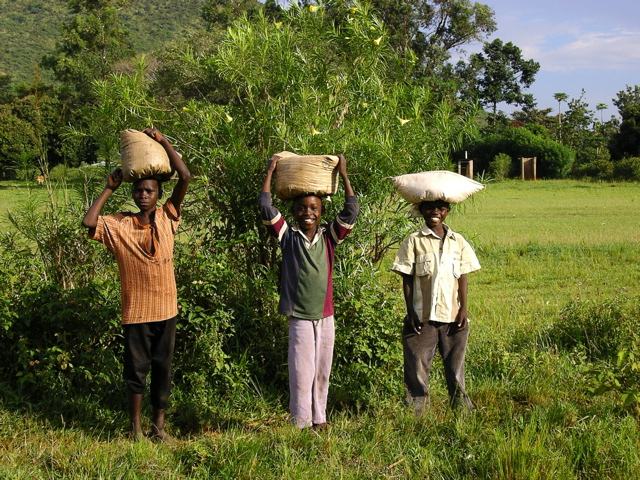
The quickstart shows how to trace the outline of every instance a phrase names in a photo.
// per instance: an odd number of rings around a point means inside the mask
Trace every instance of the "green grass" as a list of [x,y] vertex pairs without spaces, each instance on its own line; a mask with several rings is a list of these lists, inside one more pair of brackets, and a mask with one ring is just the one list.
[[39,185],[34,182],[12,181],[0,181],[0,232],[8,231],[11,227],[8,217],[8,213],[15,213],[24,209],[26,205],[31,204],[36,211],[42,212],[51,207],[50,199],[53,198],[56,204],[64,204],[69,202],[77,196],[76,192],[68,185],[64,188],[59,188],[55,185],[51,189],[45,184]]
[[484,247],[525,245],[608,244],[640,241],[640,186],[636,183],[590,183],[566,180],[527,182],[511,181],[499,183],[489,183],[486,189],[477,194],[450,215],[450,222],[457,229],[476,239],[477,243]]
[[[448,409],[441,363],[436,362],[432,375],[433,405],[429,415],[417,419],[402,405],[400,388],[396,398],[377,398],[368,409],[335,405],[328,414],[332,425],[327,431],[297,431],[287,424],[285,392],[258,392],[254,390],[231,392],[214,407],[217,420],[203,419],[199,429],[181,430],[179,424],[171,426],[181,441],[174,448],[145,442],[134,444],[125,439],[125,412],[101,412],[101,419],[82,418],[68,424],[57,414],[14,402],[0,403],[0,477],[9,479],[44,478],[100,478],[207,479],[211,478],[376,479],[383,478],[450,479],[640,479],[639,425],[635,410],[623,409],[616,394],[593,397],[588,394],[584,349],[565,347],[558,339],[564,323],[575,321],[564,307],[576,301],[574,312],[585,311],[581,304],[612,305],[627,313],[622,319],[631,323],[637,316],[640,255],[640,224],[635,206],[640,189],[637,184],[607,184],[566,181],[490,183],[486,191],[451,214],[447,222],[472,241],[484,268],[470,275],[471,336],[467,360],[468,389],[478,409],[469,415],[456,415]],[[394,275],[384,276],[391,283],[389,296],[400,296],[400,282]],[[169,418],[177,420],[182,412],[171,411]]]

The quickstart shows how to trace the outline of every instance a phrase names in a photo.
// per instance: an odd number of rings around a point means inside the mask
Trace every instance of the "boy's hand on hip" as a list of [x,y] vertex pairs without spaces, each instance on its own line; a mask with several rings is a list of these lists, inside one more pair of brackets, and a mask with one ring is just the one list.
[[460,331],[464,330],[467,326],[468,321],[466,311],[460,311],[456,317],[455,323],[456,325],[456,331]]
[[410,312],[407,316],[409,322],[412,328],[417,335],[421,335],[423,327],[423,322],[420,320],[415,312]]

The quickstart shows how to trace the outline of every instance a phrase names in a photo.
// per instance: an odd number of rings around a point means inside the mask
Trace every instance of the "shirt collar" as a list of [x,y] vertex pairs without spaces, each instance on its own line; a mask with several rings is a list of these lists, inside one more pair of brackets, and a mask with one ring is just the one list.
[[[423,225],[423,226],[420,231],[422,235],[427,236],[432,236],[436,238],[441,238],[433,232],[427,225]],[[447,224],[443,224],[446,230],[445,238],[446,237],[455,240],[455,234],[452,230]]]
[[323,225],[319,225],[315,235],[312,241],[309,241],[307,237],[302,233],[297,225],[295,225],[291,227],[293,231],[298,232],[301,236],[307,247],[314,245],[321,237],[325,231],[325,226]]

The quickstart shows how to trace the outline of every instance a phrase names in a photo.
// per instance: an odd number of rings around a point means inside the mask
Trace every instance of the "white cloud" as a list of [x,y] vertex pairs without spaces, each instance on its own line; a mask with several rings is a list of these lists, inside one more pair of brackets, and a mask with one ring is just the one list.
[[539,62],[543,70],[558,71],[573,71],[577,69],[612,70],[640,70],[640,31],[614,31],[608,32],[580,31],[559,38],[553,35],[540,39],[534,44],[530,43],[526,47],[522,47],[525,58],[532,58]]

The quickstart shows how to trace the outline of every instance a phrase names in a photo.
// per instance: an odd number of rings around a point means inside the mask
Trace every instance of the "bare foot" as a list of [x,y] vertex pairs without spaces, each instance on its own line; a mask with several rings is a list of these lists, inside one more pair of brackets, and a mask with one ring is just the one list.
[[177,444],[177,440],[167,433],[164,429],[160,430],[155,430],[150,433],[150,438],[155,441],[169,445],[173,445]]

